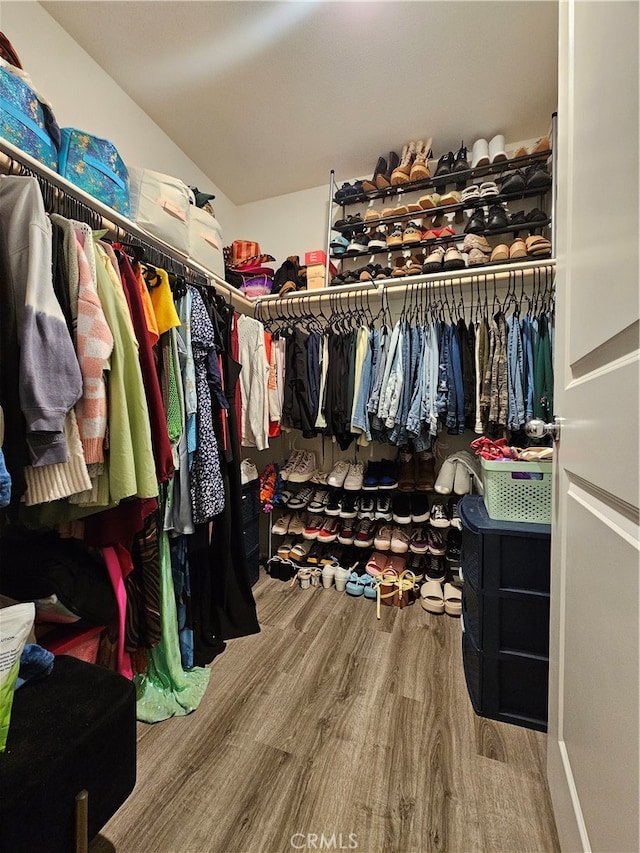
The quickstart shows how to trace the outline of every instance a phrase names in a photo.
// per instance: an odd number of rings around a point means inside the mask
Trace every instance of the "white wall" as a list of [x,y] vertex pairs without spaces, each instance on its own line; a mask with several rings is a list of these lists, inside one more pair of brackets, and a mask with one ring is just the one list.
[[237,230],[236,220],[237,208],[217,187],[212,177],[203,173],[158,126],[104,71],[37,2],[2,2],[0,6],[0,24],[5,35],[9,38],[37,88],[51,102],[59,126],[72,126],[111,140],[117,147],[125,163],[148,168],[176,176],[189,185],[196,185],[201,190],[215,193],[215,211],[222,226],[225,243],[234,238]]

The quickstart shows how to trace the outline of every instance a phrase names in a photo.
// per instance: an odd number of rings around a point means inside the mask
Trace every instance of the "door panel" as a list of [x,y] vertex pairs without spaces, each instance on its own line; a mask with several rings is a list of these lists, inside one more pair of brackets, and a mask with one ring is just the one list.
[[556,229],[557,241],[557,307],[554,404],[563,427],[555,458],[552,551],[548,776],[560,840],[564,850],[637,851],[640,847],[638,824],[639,711],[638,656],[639,619],[638,430],[639,349],[638,240],[638,4],[564,0],[560,3]]

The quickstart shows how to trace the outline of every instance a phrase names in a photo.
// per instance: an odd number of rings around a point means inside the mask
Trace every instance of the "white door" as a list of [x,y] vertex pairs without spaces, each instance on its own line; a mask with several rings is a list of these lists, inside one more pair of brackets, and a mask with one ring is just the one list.
[[639,822],[639,435],[638,126],[638,2],[560,2],[557,243],[557,326],[555,346],[555,412],[561,419],[561,436],[557,455],[553,526],[548,777],[563,851],[640,851]]

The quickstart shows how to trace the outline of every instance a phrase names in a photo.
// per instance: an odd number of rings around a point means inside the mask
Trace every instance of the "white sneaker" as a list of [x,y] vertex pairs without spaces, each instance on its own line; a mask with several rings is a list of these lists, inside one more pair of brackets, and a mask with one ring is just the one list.
[[302,456],[297,462],[294,468],[289,474],[288,478],[290,482],[306,482],[310,480],[317,470],[316,457],[314,451],[301,451]]
[[364,467],[362,463],[358,462],[350,465],[348,472],[345,478],[343,486],[346,491],[359,491],[362,489],[364,472]]
[[328,485],[335,488],[342,488],[349,471],[350,466],[348,462],[341,460],[337,462],[327,478]]

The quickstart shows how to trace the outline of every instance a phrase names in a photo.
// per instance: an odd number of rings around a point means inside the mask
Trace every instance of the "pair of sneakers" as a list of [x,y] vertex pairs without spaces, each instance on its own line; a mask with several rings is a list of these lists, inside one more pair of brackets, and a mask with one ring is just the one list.
[[282,479],[292,482],[306,482],[312,479],[317,469],[316,457],[314,451],[294,450],[280,472]]
[[334,466],[327,478],[328,485],[334,488],[342,488],[348,491],[358,491],[362,490],[364,471],[364,466],[360,463],[350,463],[340,459]]

